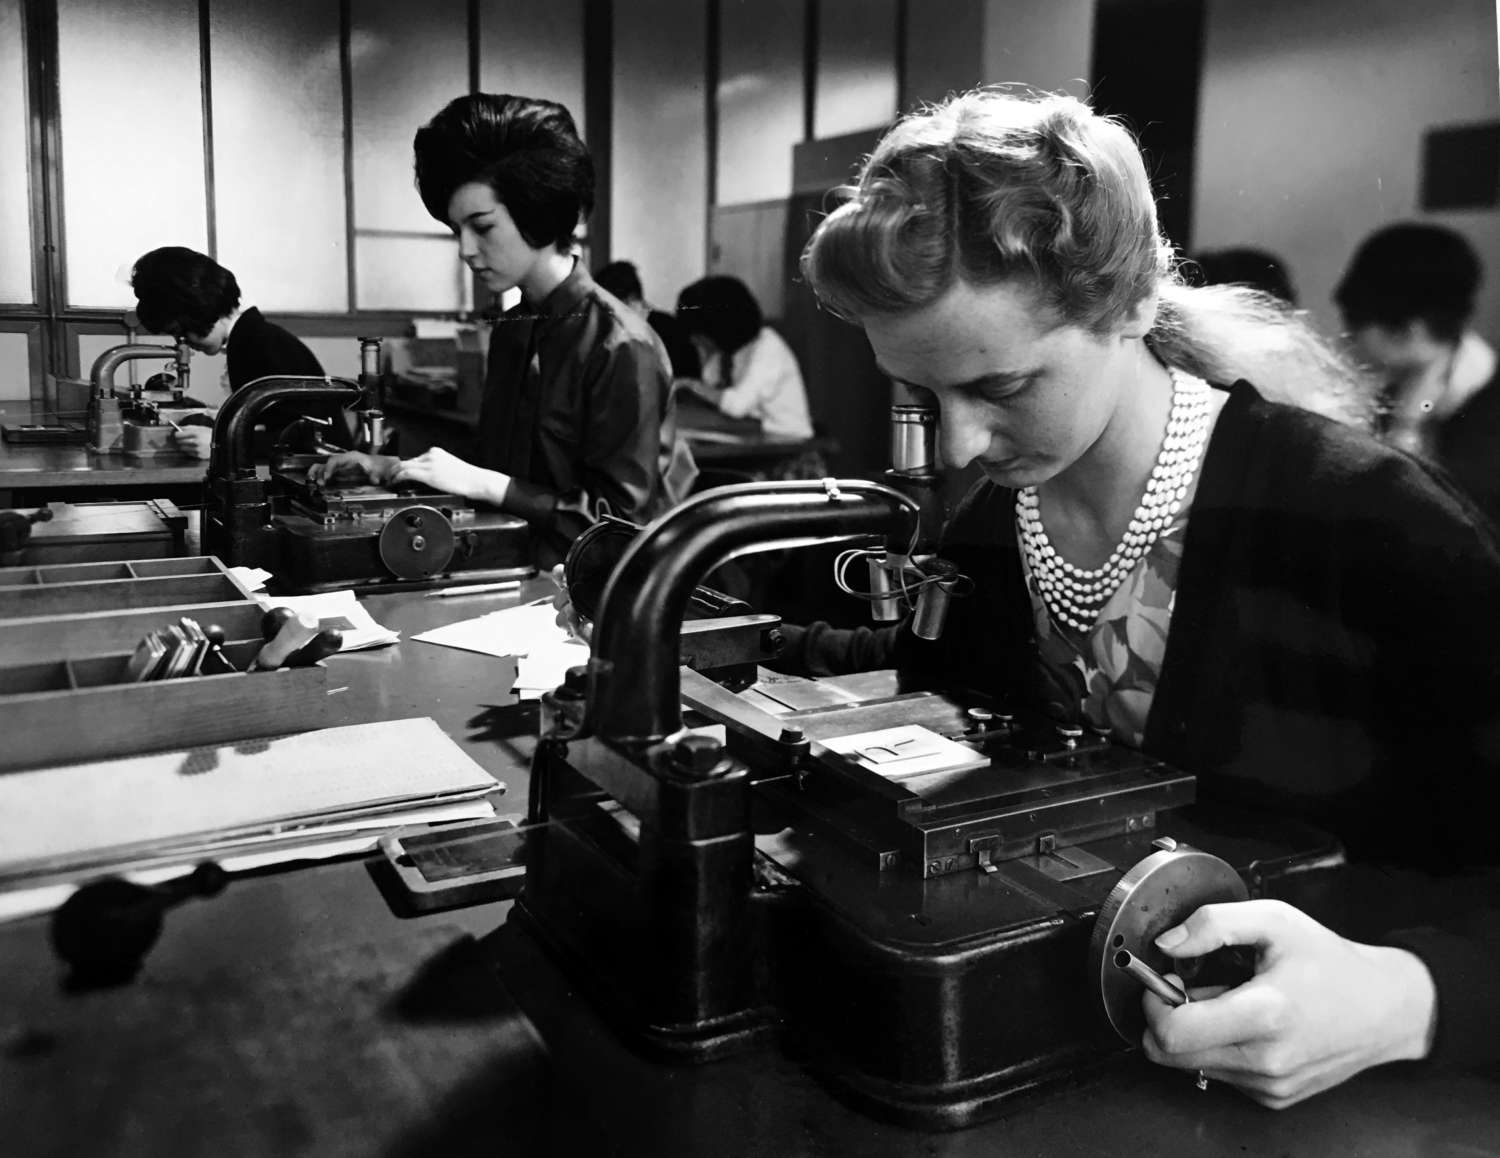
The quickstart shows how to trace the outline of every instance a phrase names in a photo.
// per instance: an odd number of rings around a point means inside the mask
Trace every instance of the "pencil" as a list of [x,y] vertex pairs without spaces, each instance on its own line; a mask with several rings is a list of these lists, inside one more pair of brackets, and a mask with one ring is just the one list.
[[509,580],[492,583],[458,586],[443,588],[426,593],[428,597],[449,597],[476,594],[519,590],[521,584],[521,580]]

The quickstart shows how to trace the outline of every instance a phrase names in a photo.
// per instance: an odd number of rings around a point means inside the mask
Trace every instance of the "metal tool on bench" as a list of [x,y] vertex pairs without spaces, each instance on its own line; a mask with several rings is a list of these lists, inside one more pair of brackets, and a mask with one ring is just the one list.
[[261,633],[265,643],[250,665],[250,670],[274,670],[278,668],[308,666],[338,652],[342,644],[342,631],[334,627],[320,628],[319,623],[286,607],[268,609],[262,621]]

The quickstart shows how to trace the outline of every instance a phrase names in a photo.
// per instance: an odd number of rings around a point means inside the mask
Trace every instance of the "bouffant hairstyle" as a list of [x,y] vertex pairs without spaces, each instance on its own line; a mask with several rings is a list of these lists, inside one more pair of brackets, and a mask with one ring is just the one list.
[[232,313],[240,305],[241,291],[233,274],[208,256],[184,247],[162,247],[148,252],[137,260],[132,271],[131,284],[137,298],[137,314],[143,326],[150,332],[201,335],[207,333],[222,318]]
[[454,192],[465,183],[481,182],[489,186],[506,209],[524,239],[535,248],[553,246],[565,252],[572,243],[579,221],[594,209],[595,175],[592,160],[567,109],[556,102],[505,94],[476,93],[454,99],[414,134],[415,179],[426,210],[438,221],[448,225],[447,209]]

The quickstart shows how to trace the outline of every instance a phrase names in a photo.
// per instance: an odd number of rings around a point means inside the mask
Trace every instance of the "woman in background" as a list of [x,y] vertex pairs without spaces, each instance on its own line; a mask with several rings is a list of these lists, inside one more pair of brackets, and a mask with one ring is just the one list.
[[[324,376],[324,370],[311,350],[290,331],[265,319],[258,308],[243,303],[235,274],[207,256],[185,247],[161,247],[142,255],[133,266],[131,284],[137,298],[137,313],[145,329],[184,340],[193,349],[208,355],[225,354],[227,386],[231,393],[264,376]],[[352,440],[352,423],[335,404],[317,401],[309,403],[276,402],[259,418],[267,433],[265,452],[288,423],[310,414],[326,421],[325,438],[334,445],[349,446]],[[172,439],[181,450],[203,459],[210,457],[213,409],[180,420]]]
[[550,567],[562,558],[573,539],[602,513],[644,524],[687,494],[696,471],[685,445],[676,438],[670,374],[661,344],[644,319],[597,286],[575,253],[574,233],[594,204],[594,165],[567,109],[553,102],[513,95],[476,93],[453,100],[414,136],[417,187],[428,212],[455,232],[460,257],[493,293],[519,288],[522,301],[498,320],[492,336],[475,446],[467,459],[437,448],[409,460],[357,454],[335,456],[309,471],[313,480],[367,476],[380,483],[416,482],[491,505],[526,519],[535,533],[538,566]]
[[1495,523],[1500,526],[1500,363],[1494,348],[1470,326],[1483,271],[1478,255],[1463,236],[1443,226],[1403,221],[1375,231],[1360,244],[1333,295],[1359,355],[1380,375],[1382,387],[1378,431],[1387,442],[1432,460],[1447,470]]
[[678,297],[676,317],[698,350],[701,374],[688,388],[731,418],[754,418],[768,437],[788,439],[809,439],[813,433],[805,388],[796,356],[777,332],[765,323],[760,306],[747,286],[737,278],[716,274],[686,286]]

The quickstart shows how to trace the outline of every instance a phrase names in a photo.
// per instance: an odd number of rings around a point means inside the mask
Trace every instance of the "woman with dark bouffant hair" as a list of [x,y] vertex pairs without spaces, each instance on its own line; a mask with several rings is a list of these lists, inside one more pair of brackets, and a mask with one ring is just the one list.
[[594,204],[595,177],[592,161],[567,109],[554,102],[519,96],[478,93],[454,99],[415,134],[415,178],[424,206],[458,238],[460,257],[493,293],[519,288],[522,302],[499,319],[491,340],[476,445],[467,459],[436,448],[410,460],[355,454],[335,456],[309,474],[316,479],[366,476],[383,483],[418,482],[497,507],[526,519],[534,529],[538,565],[551,566],[562,558],[573,538],[604,512],[645,523],[687,494],[696,471],[685,445],[676,436],[670,374],[660,342],[643,318],[597,287],[575,252],[574,233]]
[[825,308],[861,326],[889,379],[938,410],[940,459],[951,469],[977,463],[984,475],[950,518],[941,553],[974,582],[936,642],[907,631],[786,627],[786,665],[814,675],[883,666],[976,689],[1098,732],[1197,776],[1199,798],[1308,820],[1340,837],[1350,856],[1383,872],[1382,911],[1348,937],[1273,899],[1205,906],[1155,941],[1168,958],[1195,958],[1228,943],[1256,949],[1256,974],[1242,985],[1174,1008],[1146,992],[1144,1049],[1153,1060],[1230,1083],[1269,1106],[1285,1106],[1393,1059],[1493,1059],[1500,1039],[1500,1000],[1487,980],[1500,953],[1493,828],[1500,782],[1500,543],[1440,473],[1361,432],[1362,380],[1290,309],[1242,286],[1184,286],[1161,233],[1142,155],[1126,129],[1070,97],[988,89],[915,112],[889,131],[808,243],[801,268]]
[[[139,257],[132,270],[131,284],[137,299],[137,315],[145,329],[184,340],[191,348],[208,355],[224,354],[227,385],[232,392],[263,376],[282,375],[322,377],[325,373],[313,352],[291,332],[265,318],[257,307],[243,303],[236,275],[209,256],[183,246],[158,247]],[[261,415],[269,445],[287,424],[309,414],[326,419],[325,438],[335,445],[350,445],[353,427],[337,405],[321,402],[294,404],[276,402]],[[182,451],[206,460],[211,452],[213,409],[180,418],[173,440]]]

